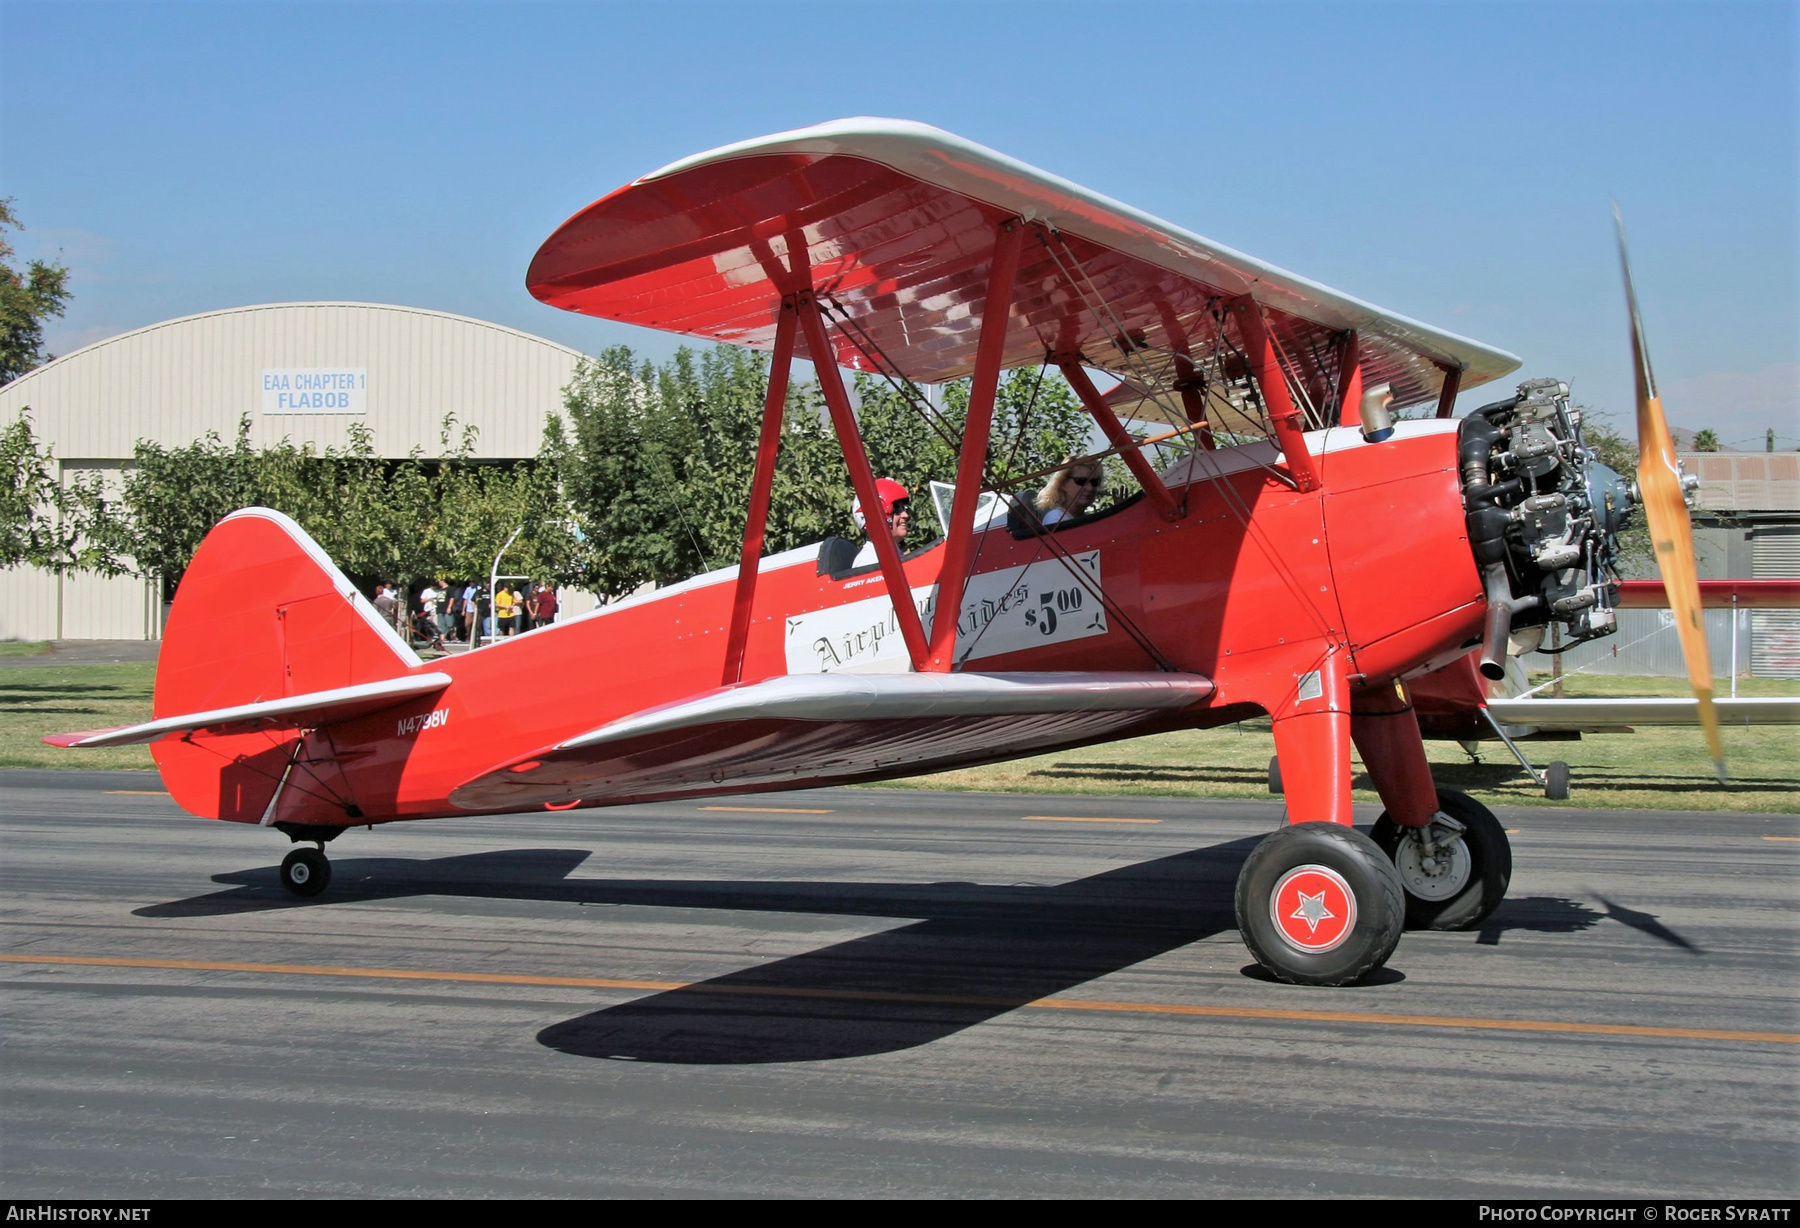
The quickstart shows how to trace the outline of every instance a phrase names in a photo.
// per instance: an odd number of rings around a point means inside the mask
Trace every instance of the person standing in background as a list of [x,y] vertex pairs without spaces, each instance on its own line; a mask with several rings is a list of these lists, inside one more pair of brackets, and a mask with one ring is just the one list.
[[382,582],[378,587],[373,603],[378,614],[391,626],[396,626],[396,607],[397,603],[391,585]]
[[446,639],[453,640],[458,625],[457,608],[457,600],[451,587],[448,583],[441,579],[435,584],[440,593],[439,607],[434,623],[437,631],[436,642],[440,647]]
[[442,634],[438,619],[440,604],[445,596],[440,587],[428,582],[419,595],[420,612],[423,622],[422,631],[428,640],[428,648],[442,649]]
[[529,625],[524,594],[517,587],[511,590],[513,601],[513,629],[515,635],[528,629]]
[[503,584],[497,586],[493,595],[492,604],[494,624],[494,633],[496,638],[513,634],[513,616],[514,598],[510,589]]
[[551,625],[555,622],[558,606],[555,589],[546,583],[540,582],[536,594],[536,609],[534,617],[534,627]]
[[464,587],[461,596],[461,610],[464,626],[464,642],[472,647],[477,643],[478,623],[478,599],[480,588],[477,583],[471,582]]

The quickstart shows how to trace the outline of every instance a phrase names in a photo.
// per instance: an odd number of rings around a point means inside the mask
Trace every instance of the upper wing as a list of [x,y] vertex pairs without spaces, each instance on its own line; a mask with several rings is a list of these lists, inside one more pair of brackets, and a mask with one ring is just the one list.
[[954,674],[787,675],[716,691],[635,714],[482,773],[450,793],[451,803],[469,809],[500,809],[588,800],[641,798],[774,784],[797,786],[1052,749],[1145,723],[1206,698],[1214,688],[1205,677],[1174,673],[963,673]]
[[442,690],[453,682],[449,674],[431,672],[153,720],[142,724],[106,730],[44,736],[43,741],[52,745],[84,749],[149,743],[173,734],[205,730],[210,733],[241,733],[261,729],[310,727],[325,721],[341,721],[387,708],[413,697]]
[[[1355,329],[1366,382],[1390,384],[1401,406],[1435,399],[1448,370],[1460,370],[1464,389],[1492,380],[1520,365],[1513,355],[1400,316],[1232,250],[1168,222],[936,128],[904,121],[858,117],[739,143],[676,162],[603,198],[571,218],[541,246],[528,272],[528,288],[541,301],[573,311],[745,346],[772,348],[782,296],[810,287],[855,325],[834,334],[837,364],[867,370],[878,361],[913,379],[935,384],[973,370],[995,225],[1014,216],[1033,224],[1020,266],[1004,352],[1004,366],[1036,365],[1051,351],[1081,354],[1086,364],[1169,387],[1197,369],[1217,388],[1243,379],[1242,340],[1217,315],[1223,300],[1248,295],[1260,304],[1305,397],[1336,387],[1337,340]],[[1215,426],[1256,429],[1257,412],[1243,397],[1228,396],[1239,420],[1214,408]]]

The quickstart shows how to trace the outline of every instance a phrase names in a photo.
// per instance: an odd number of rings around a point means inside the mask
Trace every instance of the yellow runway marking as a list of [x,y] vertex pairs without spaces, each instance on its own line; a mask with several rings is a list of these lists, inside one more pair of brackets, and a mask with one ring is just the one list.
[[106,790],[106,794],[113,795],[156,796],[169,796],[168,790]]
[[1785,842],[1800,842],[1800,837],[1780,836],[1774,836],[1766,835],[1761,838],[1768,841]]
[[1060,816],[1039,816],[1020,816],[1024,821],[1126,824],[1160,824],[1162,819],[1099,817]]
[[787,808],[775,807],[736,806],[705,806],[698,808],[704,811],[720,811],[795,814],[828,814],[834,811],[827,809]]
[[1506,835],[1520,834],[1521,829],[1504,829]]
[[1800,1034],[1558,1021],[1383,1014],[1371,1012],[1292,1010],[1057,998],[1022,999],[621,979],[234,962],[15,954],[0,954],[0,963],[246,973],[437,982],[635,990],[656,992],[688,989],[722,995],[886,1002],[1021,1009],[1095,1012],[1284,1022],[1363,1024],[1381,1026],[1792,1044],[1800,1044]]

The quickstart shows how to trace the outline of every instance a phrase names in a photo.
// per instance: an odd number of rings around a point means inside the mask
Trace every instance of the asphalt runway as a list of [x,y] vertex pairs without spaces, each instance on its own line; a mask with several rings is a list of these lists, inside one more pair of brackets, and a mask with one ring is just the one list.
[[1338,991],[1281,986],[1256,976],[1232,923],[1232,885],[1241,858],[1281,817],[1280,804],[840,790],[574,813],[439,821],[348,833],[331,846],[335,879],[318,901],[294,902],[275,881],[286,841],[273,832],[183,817],[144,774],[0,771],[0,1193],[7,1197],[434,1196],[1792,1196],[1800,1190],[1799,821],[1790,816],[1506,810],[1517,862],[1510,899],[1479,933],[1408,934],[1378,983]]

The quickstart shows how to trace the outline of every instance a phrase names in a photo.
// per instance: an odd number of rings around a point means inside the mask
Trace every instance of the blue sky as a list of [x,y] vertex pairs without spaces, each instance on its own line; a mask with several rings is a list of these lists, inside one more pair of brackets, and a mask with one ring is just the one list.
[[0,3],[0,185],[29,227],[17,246],[70,264],[77,299],[50,338],[59,351],[176,315],[253,302],[342,299],[405,303],[492,319],[591,351],[619,340],[661,357],[672,341],[541,307],[523,289],[523,274],[536,245],[569,214],[625,181],[683,155],[742,138],[858,113],[914,118],[947,128],[1360,297],[1514,351],[1530,374],[1561,374],[1588,403],[1626,418],[1630,362],[1607,200],[1624,205],[1656,366],[1673,422],[1752,444],[1767,427],[1800,444],[1800,28],[1793,3],[1030,3],[294,4]]

